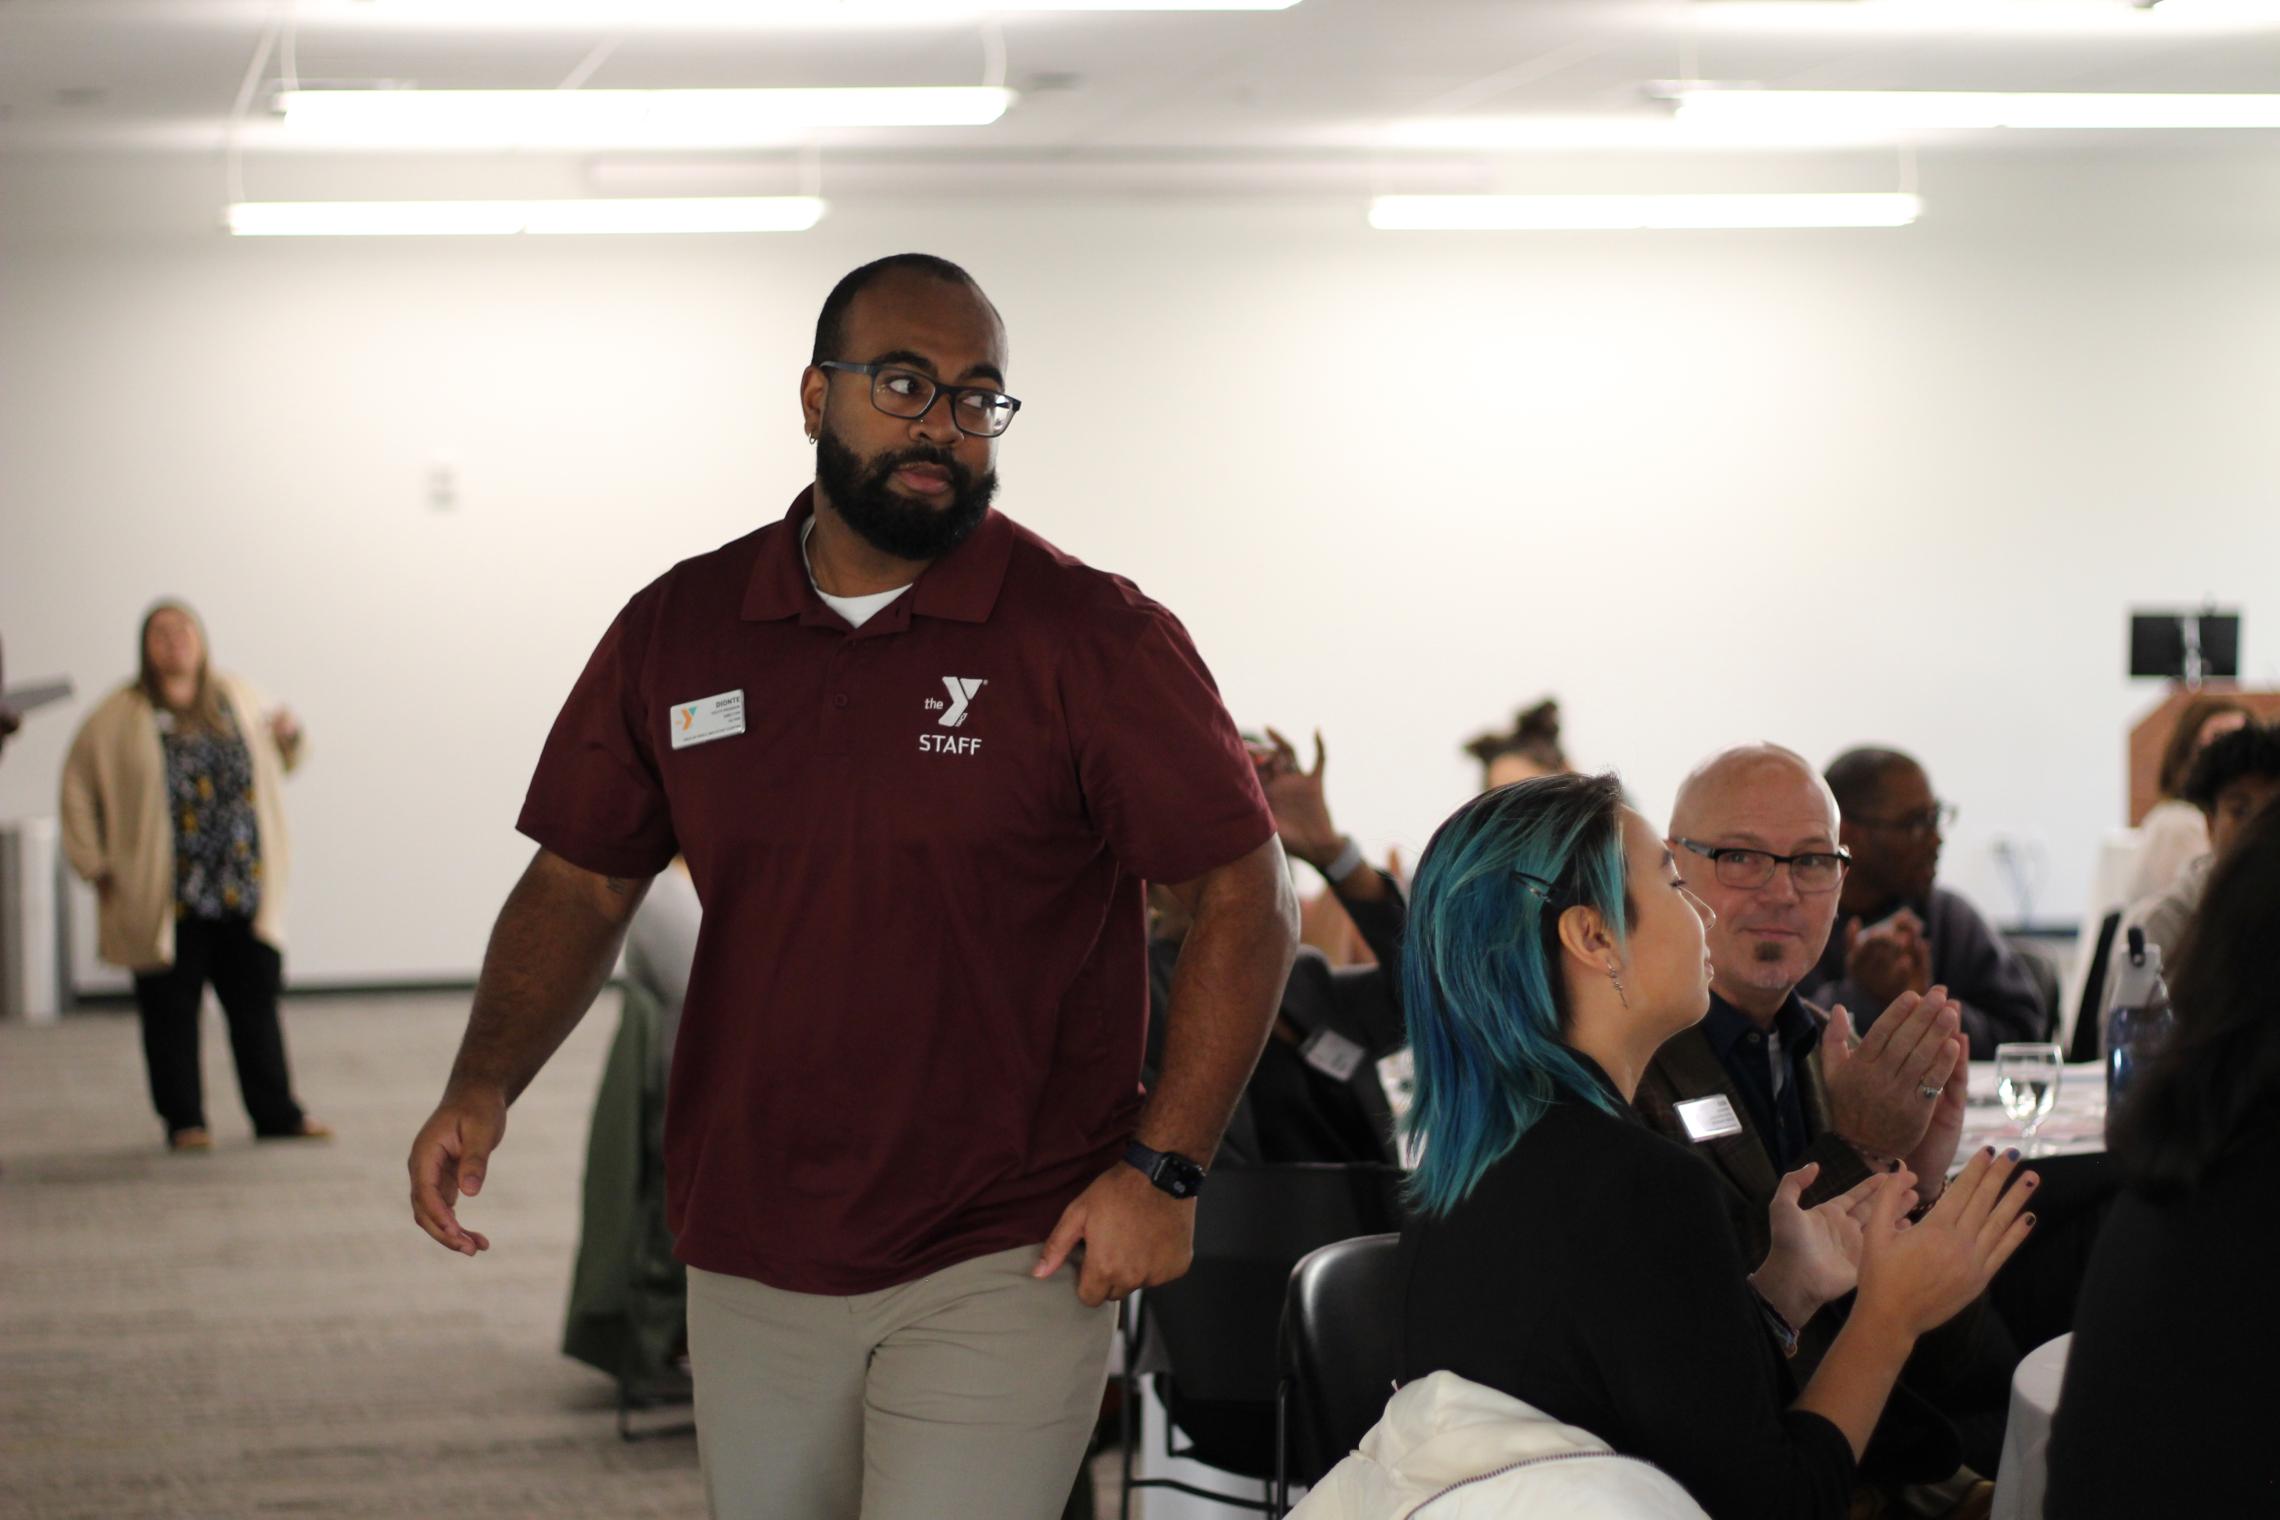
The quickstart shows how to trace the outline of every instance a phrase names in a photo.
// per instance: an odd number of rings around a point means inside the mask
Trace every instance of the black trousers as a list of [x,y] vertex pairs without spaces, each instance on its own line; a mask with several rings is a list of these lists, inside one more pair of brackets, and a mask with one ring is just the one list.
[[293,1095],[278,1010],[282,959],[276,950],[255,937],[250,919],[213,920],[178,919],[174,964],[164,971],[136,975],[134,982],[152,1099],[169,1132],[204,1125],[199,1019],[205,985],[212,984],[225,1013],[241,1095],[258,1136],[290,1135],[299,1132],[305,1118]]

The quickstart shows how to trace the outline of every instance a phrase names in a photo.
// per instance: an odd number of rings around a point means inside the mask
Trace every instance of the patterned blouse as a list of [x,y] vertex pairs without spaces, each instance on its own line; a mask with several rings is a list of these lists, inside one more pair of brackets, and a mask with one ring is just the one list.
[[180,917],[204,920],[251,918],[259,908],[261,868],[257,820],[253,804],[252,758],[232,716],[225,707],[223,732],[185,727],[160,714],[175,840],[176,905]]

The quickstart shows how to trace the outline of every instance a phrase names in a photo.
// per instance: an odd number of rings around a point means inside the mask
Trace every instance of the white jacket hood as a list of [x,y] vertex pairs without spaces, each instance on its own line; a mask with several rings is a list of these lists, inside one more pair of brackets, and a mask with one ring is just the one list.
[[1618,1455],[1599,1437],[1557,1421],[1517,1399],[1443,1371],[1413,1382],[1395,1393],[1380,1421],[1292,1512],[1291,1520],[1508,1520],[1516,1516],[1557,1516],[1564,1520],[1709,1520],[1705,1513],[1675,1480],[1644,1461]]

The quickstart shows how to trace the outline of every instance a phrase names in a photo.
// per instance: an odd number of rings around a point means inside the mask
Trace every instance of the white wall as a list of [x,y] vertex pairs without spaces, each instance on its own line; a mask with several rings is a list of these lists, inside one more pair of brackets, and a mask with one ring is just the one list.
[[[313,753],[291,796],[298,867],[291,969],[303,981],[465,976],[527,847],[510,826],[558,699],[616,606],[657,571],[781,512],[808,461],[792,399],[816,305],[838,273],[875,253],[920,246],[966,261],[1008,314],[1023,415],[1003,454],[1004,507],[1068,549],[1130,575],[1186,617],[1242,721],[1329,732],[1335,804],[1365,842],[1416,850],[1472,781],[1457,742],[1545,691],[1564,698],[1580,763],[1619,766],[1653,812],[1700,753],[1761,734],[1821,756],[1867,739],[1914,748],[1962,812],[1946,874],[2004,919],[2018,913],[1991,851],[2008,838],[2042,863],[2038,918],[2075,915],[2098,832],[2121,821],[2121,732],[2158,693],[2121,678],[2125,605],[2214,595],[2247,611],[2250,676],[2280,682],[2280,533],[2272,411],[2280,382],[2280,173],[2268,161],[2056,158],[1927,165],[1928,218],[1906,232],[1506,237],[1371,234],[1351,201],[840,205],[816,233],[784,239],[231,242],[210,232],[211,169],[76,161],[0,164],[0,619],[12,679],[69,672],[90,701],[129,673],[137,615],[160,592],[184,594],[207,614],[218,654],[304,714]],[[0,817],[44,811],[80,704],[37,715],[0,763]],[[457,462],[464,505],[431,512],[422,479],[433,457]]]

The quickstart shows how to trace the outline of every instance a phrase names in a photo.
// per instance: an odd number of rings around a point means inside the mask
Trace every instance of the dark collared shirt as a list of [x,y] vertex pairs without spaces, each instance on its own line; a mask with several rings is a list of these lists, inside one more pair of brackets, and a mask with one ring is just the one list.
[[704,910],[671,1077],[666,1138],[668,1217],[685,1263],[795,1292],[846,1295],[885,1289],[989,1252],[1042,1242],[1066,1205],[1123,1152],[1136,1117],[1146,1018],[1144,882],[1184,883],[1252,852],[1274,832],[1247,753],[1182,625],[1126,581],[1086,567],[996,513],[858,630],[820,601],[800,558],[805,493],[784,520],[676,567],[631,600],[594,653],[547,741],[518,826],[553,853],[601,875],[648,877],[683,852]]
[[1775,1015],[1770,1037],[1749,1017],[1714,993],[1702,1027],[1715,1053],[1742,1095],[1752,1121],[1781,1173],[1794,1169],[1810,1142],[1802,1096],[1802,1067],[1819,1040],[1822,1027],[1793,991]]

